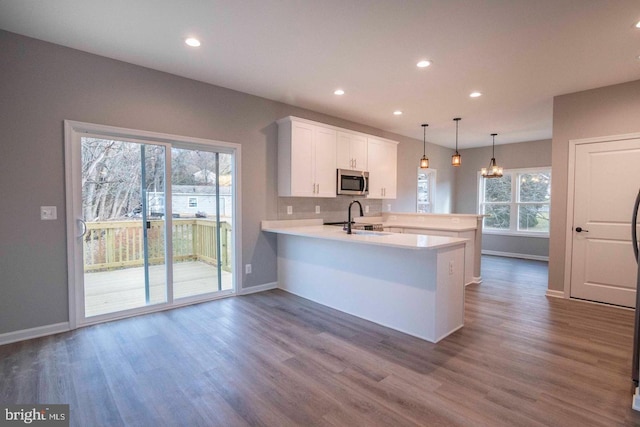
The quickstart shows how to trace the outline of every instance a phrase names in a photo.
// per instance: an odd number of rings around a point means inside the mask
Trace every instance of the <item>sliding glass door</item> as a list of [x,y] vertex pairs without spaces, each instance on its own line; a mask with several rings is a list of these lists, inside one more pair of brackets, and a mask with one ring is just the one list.
[[73,233],[70,249],[74,262],[70,270],[70,280],[75,297],[70,300],[78,324],[93,323],[217,297],[235,292],[235,220],[236,190],[235,185],[236,152],[227,147],[161,138],[138,138],[134,135],[114,135],[109,132],[78,132],[68,125],[67,150],[67,186],[69,190],[67,223]]

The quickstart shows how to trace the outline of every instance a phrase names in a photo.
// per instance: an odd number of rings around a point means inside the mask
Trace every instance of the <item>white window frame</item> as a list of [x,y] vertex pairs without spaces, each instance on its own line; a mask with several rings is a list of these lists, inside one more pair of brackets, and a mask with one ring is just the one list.
[[521,174],[542,173],[547,173],[551,174],[551,166],[545,167],[510,169],[504,169],[503,174],[512,176],[511,194],[511,198],[509,202],[484,202],[484,180],[489,178],[483,178],[478,170],[478,214],[482,215],[484,211],[484,205],[510,205],[510,228],[507,230],[490,229],[483,227],[483,234],[535,237],[544,238],[549,238],[549,232],[539,232],[518,230],[518,214],[520,205],[535,204],[537,205],[544,204],[551,206],[551,198],[546,202],[519,202],[520,181],[519,177]]
[[[188,197],[188,207],[191,208],[197,208],[198,206],[198,198],[196,197]],[[192,200],[193,202],[193,207],[192,204]]]
[[[426,169],[418,168],[416,176],[416,212],[421,213],[434,213],[435,203],[435,194],[437,175],[437,169]],[[420,205],[425,203],[425,202],[419,202],[419,195],[418,178],[420,173],[425,173],[430,175],[429,182],[429,199],[430,200],[426,201],[429,207],[429,212],[420,212],[419,207]]]

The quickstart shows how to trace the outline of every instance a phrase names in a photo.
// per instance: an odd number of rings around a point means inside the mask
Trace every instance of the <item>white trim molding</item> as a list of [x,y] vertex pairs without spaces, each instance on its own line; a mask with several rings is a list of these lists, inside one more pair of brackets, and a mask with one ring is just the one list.
[[481,254],[486,255],[499,256],[503,257],[516,258],[549,262],[549,256],[532,255],[528,254],[514,253],[497,251],[487,250],[482,250]]
[[482,284],[482,277],[478,276],[473,276],[472,281],[469,282],[465,284],[465,287],[470,285],[475,284],[479,285]]
[[26,329],[0,334],[0,345],[3,345],[26,340],[55,334],[69,331],[71,329],[69,322],[62,322],[60,323],[36,327],[34,328]]
[[246,295],[261,292],[279,288],[278,287],[278,282],[273,282],[269,283],[243,288],[239,290],[238,295]]
[[547,289],[546,294],[547,297],[559,298],[563,299],[565,298],[565,294],[564,291],[562,291]]

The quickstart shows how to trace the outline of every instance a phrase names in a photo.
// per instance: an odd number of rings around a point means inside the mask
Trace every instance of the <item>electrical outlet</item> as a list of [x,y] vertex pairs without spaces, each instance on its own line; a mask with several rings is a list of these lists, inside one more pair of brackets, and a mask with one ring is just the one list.
[[320,214],[321,210],[320,211],[320,207],[321,206],[317,205],[315,207],[315,212],[316,214]]
[[365,208],[365,213],[369,213],[369,205],[366,205]]
[[449,275],[453,275],[454,273],[454,262],[452,259],[449,263]]
[[246,264],[245,267],[245,274],[251,274],[252,272],[252,265],[250,264]]
[[57,207],[55,206],[41,206],[40,208],[40,212],[41,220],[56,220],[57,218]]
[[292,206],[287,206],[287,215],[292,215],[293,211]]
[[391,209],[391,204],[387,204],[387,211],[389,211],[390,213]]

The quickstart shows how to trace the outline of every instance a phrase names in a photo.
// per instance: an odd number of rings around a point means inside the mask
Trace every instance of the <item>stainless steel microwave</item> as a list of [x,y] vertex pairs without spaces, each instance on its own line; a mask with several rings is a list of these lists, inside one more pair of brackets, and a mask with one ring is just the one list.
[[369,172],[343,169],[337,169],[337,195],[367,195],[369,191],[368,181],[369,177]]

